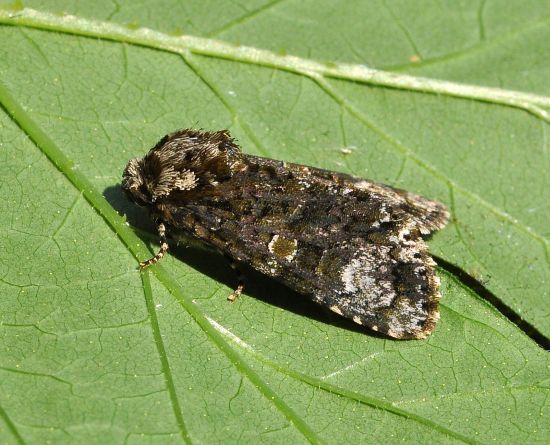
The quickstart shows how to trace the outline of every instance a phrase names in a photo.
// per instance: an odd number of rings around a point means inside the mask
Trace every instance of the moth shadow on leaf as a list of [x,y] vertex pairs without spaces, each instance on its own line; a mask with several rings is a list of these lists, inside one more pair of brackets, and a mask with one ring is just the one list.
[[[261,273],[244,264],[237,265],[245,277],[245,285],[242,298],[251,297],[295,314],[351,331],[363,333],[375,337],[387,339],[388,337],[358,325],[350,320],[339,316],[312,301],[308,297],[297,292],[276,280]],[[170,254],[195,270],[232,289],[236,287],[238,280],[237,275],[230,265],[230,261],[218,252],[207,247],[201,248],[194,244],[189,245],[177,244],[175,240],[170,240]],[[155,246],[158,242],[157,230],[146,209],[139,207],[128,201],[120,185],[107,187],[102,194],[118,213],[125,215],[130,227],[145,244],[151,244]],[[231,307],[231,303],[222,298],[221,303],[234,310],[238,310],[238,306]]]

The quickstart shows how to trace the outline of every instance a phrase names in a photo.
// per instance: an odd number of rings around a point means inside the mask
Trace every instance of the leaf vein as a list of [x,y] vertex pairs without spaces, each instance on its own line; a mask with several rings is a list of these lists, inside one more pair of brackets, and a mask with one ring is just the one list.
[[167,354],[164,346],[164,342],[161,334],[152,294],[148,271],[141,271],[141,277],[146,306],[149,314],[150,323],[155,343],[166,385],[176,421],[177,422],[180,434],[185,443],[190,444],[192,443],[191,439],[183,418],[181,406],[177,394]]
[[240,46],[218,40],[187,35],[173,36],[147,28],[132,29],[116,24],[69,15],[61,16],[28,8],[16,12],[0,9],[0,23],[12,26],[20,26],[101,39],[122,43],[129,43],[137,45],[180,54],[189,51],[193,53],[288,71],[307,76],[316,75],[399,89],[463,98],[498,104],[521,109],[530,113],[545,121],[550,123],[550,112],[543,107],[550,107],[550,97],[529,93],[498,88],[473,85],[410,75],[380,70],[357,64],[334,63],[328,64],[301,57],[288,55],[278,55],[271,51],[252,47]]
[[245,23],[272,9],[287,0],[272,0],[257,8],[249,11],[233,20],[230,21],[222,26],[207,33],[207,36],[212,37],[216,36],[220,34]]
[[2,418],[7,426],[7,427],[15,438],[17,442],[18,443],[22,445],[26,443],[19,432],[14,423],[11,419],[7,414],[1,405],[0,406],[0,418]]

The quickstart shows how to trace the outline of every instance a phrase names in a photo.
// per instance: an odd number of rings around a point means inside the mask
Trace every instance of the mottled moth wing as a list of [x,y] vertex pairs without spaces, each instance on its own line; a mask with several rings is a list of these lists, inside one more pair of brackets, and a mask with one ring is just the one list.
[[173,205],[167,204],[168,223],[174,228],[206,240],[236,260],[249,264],[256,269],[279,280],[337,313],[368,327],[398,338],[422,338],[432,331],[438,318],[439,282],[434,273],[434,263],[421,236],[445,224],[448,215],[442,206],[414,195],[345,175],[245,155],[247,169],[226,185],[219,184],[218,193],[189,202],[183,208],[177,200]]
[[[152,190],[171,181],[157,178],[167,170],[175,182],[174,172],[184,172],[179,187],[159,188],[159,199],[153,196],[154,214],[166,224],[168,232],[177,237],[178,233],[193,236],[216,247],[231,257],[273,277],[331,310],[360,324],[396,338],[424,338],[432,331],[438,318],[439,282],[434,272],[434,264],[422,236],[446,225],[448,215],[445,206],[407,192],[339,173],[242,154],[226,132],[205,133],[183,130],[160,142],[143,160],[142,170],[151,172],[150,177],[155,179],[147,188]],[[216,143],[200,156],[211,160],[210,168],[195,169],[188,145],[197,144],[192,153],[200,151],[201,136],[206,135]],[[162,163],[162,150],[171,156],[170,165]],[[189,183],[190,171],[195,182],[193,186],[181,185],[184,178]],[[132,186],[127,182],[124,189],[129,190]]]

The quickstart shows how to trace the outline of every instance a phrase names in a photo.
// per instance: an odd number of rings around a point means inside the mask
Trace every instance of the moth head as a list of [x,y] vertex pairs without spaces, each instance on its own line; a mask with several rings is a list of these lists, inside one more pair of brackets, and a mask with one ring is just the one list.
[[133,158],[127,164],[124,170],[122,180],[122,188],[130,200],[140,205],[145,206],[152,203],[152,196],[146,184],[143,168],[143,163],[141,159]]
[[221,182],[230,178],[239,164],[241,153],[227,131],[209,132],[187,129],[175,132],[164,137],[150,151],[143,159],[130,159],[124,171],[123,176],[122,187],[131,200],[145,206],[175,196],[181,197],[181,195],[191,191],[199,192],[209,187],[215,187]]

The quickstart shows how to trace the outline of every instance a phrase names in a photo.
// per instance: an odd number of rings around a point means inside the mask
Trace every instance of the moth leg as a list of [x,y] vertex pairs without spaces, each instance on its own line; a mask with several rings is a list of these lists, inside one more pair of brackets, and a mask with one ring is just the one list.
[[226,256],[229,259],[231,268],[235,271],[237,275],[238,283],[237,287],[227,298],[228,301],[232,303],[240,296],[244,288],[244,275],[240,270],[237,264],[234,260]]
[[169,247],[167,242],[166,233],[166,229],[164,223],[159,222],[157,226],[158,232],[160,239],[160,248],[157,254],[149,259],[145,261],[139,263],[140,268],[143,269],[158,262],[165,254],[168,250]]

